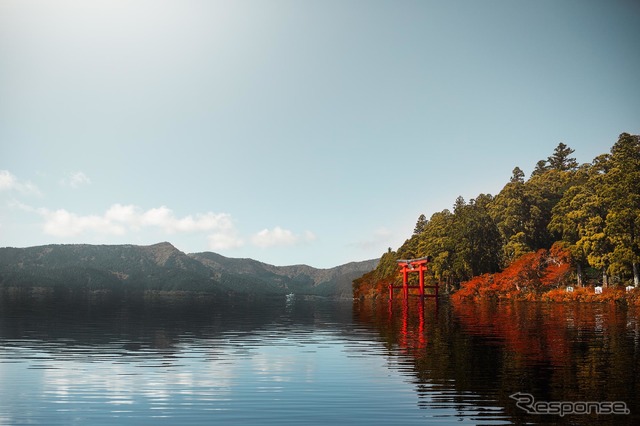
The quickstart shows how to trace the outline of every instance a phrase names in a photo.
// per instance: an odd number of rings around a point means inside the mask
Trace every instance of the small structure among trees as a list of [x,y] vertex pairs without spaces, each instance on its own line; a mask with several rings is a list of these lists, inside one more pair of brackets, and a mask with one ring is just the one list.
[[[400,268],[400,272],[402,275],[403,282],[401,286],[394,286],[393,284],[389,284],[389,300],[393,301],[393,292],[395,288],[402,288],[404,301],[408,301],[409,289],[418,287],[420,299],[424,299],[424,297],[438,297],[438,285],[425,285],[425,273],[428,269],[427,265],[431,260],[430,256],[420,258],[407,260],[403,259],[397,260],[397,263]],[[419,276],[419,286],[409,285],[409,274],[412,272],[417,272]],[[435,289],[435,294],[425,294],[425,288],[431,288]]]

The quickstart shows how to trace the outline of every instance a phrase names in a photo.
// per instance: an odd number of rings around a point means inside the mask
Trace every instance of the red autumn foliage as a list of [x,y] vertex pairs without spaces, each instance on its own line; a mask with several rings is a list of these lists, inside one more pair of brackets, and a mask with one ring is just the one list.
[[628,292],[624,288],[614,287],[604,288],[602,294],[596,294],[593,287],[580,287],[571,292],[567,292],[564,288],[557,288],[544,293],[540,297],[540,301],[567,302],[618,302],[625,303],[631,306],[635,305],[640,307],[640,291],[636,290]]
[[518,258],[508,267],[500,273],[477,276],[462,285],[460,289],[451,297],[455,300],[472,299],[514,299],[537,300],[542,292],[567,284],[571,271],[571,263],[570,253],[560,244],[555,244],[550,250],[541,249],[536,252],[528,253]]

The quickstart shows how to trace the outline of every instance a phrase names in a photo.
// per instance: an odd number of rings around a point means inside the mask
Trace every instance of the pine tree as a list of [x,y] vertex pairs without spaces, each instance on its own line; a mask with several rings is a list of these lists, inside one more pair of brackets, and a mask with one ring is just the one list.
[[425,215],[421,214],[418,218],[417,222],[414,229],[413,235],[419,235],[423,233],[426,227],[428,222]]
[[612,260],[620,264],[619,269],[623,270],[631,266],[635,288],[640,285],[640,273],[637,266],[640,261],[640,136],[623,133],[611,149],[610,162],[610,167],[604,179],[603,196],[608,208],[605,231],[614,244],[614,250],[612,254]]
[[574,153],[574,150],[568,147],[568,146],[561,142],[555,149],[553,155],[548,158],[549,168],[560,171],[573,171],[577,169],[578,165],[576,159],[569,156]]

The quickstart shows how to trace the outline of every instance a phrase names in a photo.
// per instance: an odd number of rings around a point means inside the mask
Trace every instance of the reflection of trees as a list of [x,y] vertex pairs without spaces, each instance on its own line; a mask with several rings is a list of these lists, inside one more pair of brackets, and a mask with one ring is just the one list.
[[402,364],[414,377],[421,406],[452,406],[463,412],[471,404],[485,410],[497,405],[502,407],[513,421],[552,422],[564,420],[572,423],[589,424],[595,420],[590,416],[558,418],[527,417],[508,396],[517,392],[532,393],[538,401],[626,401],[632,414],[623,418],[619,416],[601,417],[598,421],[619,424],[639,422],[640,407],[637,396],[640,389],[640,330],[638,312],[613,305],[590,304],[494,303],[442,303],[437,307],[427,301],[422,313],[417,302],[411,301],[407,309],[398,302],[391,312],[386,304],[357,304],[354,309],[356,320],[375,324],[391,353],[403,357]]
[[[415,377],[415,384],[419,399],[419,406],[426,408],[447,408],[459,413],[495,409],[495,382],[498,372],[496,363],[491,361],[497,358],[499,348],[489,346],[483,352],[475,351],[473,339],[461,333],[459,324],[454,321],[450,305],[446,304],[437,305],[431,300],[425,301],[423,311],[419,300],[410,299],[408,306],[404,306],[403,301],[394,302],[392,310],[386,303],[380,304],[361,303],[354,306],[355,320],[374,324],[379,331],[391,354],[400,357],[399,364],[401,369],[406,371]],[[486,380],[478,381],[477,376],[484,376]]]
[[184,338],[197,339],[219,338],[222,334],[231,331],[239,333],[251,333],[276,317],[284,314],[285,308],[284,300],[270,303],[255,304],[242,300],[224,303],[216,303],[207,298],[197,299],[190,296],[186,298],[142,298],[130,300],[125,303],[100,301],[94,304],[87,300],[47,299],[21,304],[0,303],[0,339],[5,342],[19,341],[21,346],[48,350],[55,356],[94,357],[106,354],[133,357],[171,357],[180,351],[180,343]]

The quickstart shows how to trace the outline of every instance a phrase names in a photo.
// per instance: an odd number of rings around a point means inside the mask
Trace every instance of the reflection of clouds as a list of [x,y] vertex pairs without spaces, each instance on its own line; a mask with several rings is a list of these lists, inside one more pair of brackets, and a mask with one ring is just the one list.
[[262,382],[273,382],[277,383],[298,382],[312,383],[318,371],[317,359],[319,347],[322,337],[318,343],[309,341],[302,343],[299,339],[283,337],[270,340],[269,345],[262,346],[252,354],[248,361],[251,372]]
[[291,381],[291,376],[295,368],[296,362],[301,360],[296,360],[291,354],[285,354],[261,352],[253,357],[252,358],[252,363],[253,369],[257,376],[266,379],[277,382],[286,382]]
[[[14,359],[22,359],[17,370],[9,367],[12,377],[31,377],[32,381],[22,396],[0,402],[0,416],[9,417],[5,423],[13,424],[46,419],[46,423],[69,423],[75,421],[90,424],[97,417],[123,423],[167,417],[175,424],[202,419],[202,423],[228,422],[251,423],[301,423],[303,419],[315,418],[318,424],[337,423],[346,416],[356,416],[369,423],[375,419],[381,424],[393,424],[385,405],[390,401],[415,408],[415,391],[404,375],[390,374],[393,369],[386,366],[385,346],[347,339],[331,330],[319,329],[281,330],[265,329],[254,333],[234,332],[225,334],[223,338],[203,339],[186,338],[176,344],[170,354],[145,348],[128,353],[114,352],[114,347],[109,345],[77,348],[59,348],[47,354],[23,348],[18,349]],[[0,386],[0,390],[10,393],[9,386]]]
[[150,404],[152,409],[167,408],[176,397],[188,400],[201,400],[214,401],[230,392],[234,375],[232,366],[201,357],[197,358],[193,357],[183,358],[178,357],[152,364],[147,363],[115,361],[83,362],[72,360],[58,360],[50,362],[43,371],[43,392],[46,398],[61,404],[73,404],[90,402],[112,404],[114,412],[135,404]]

